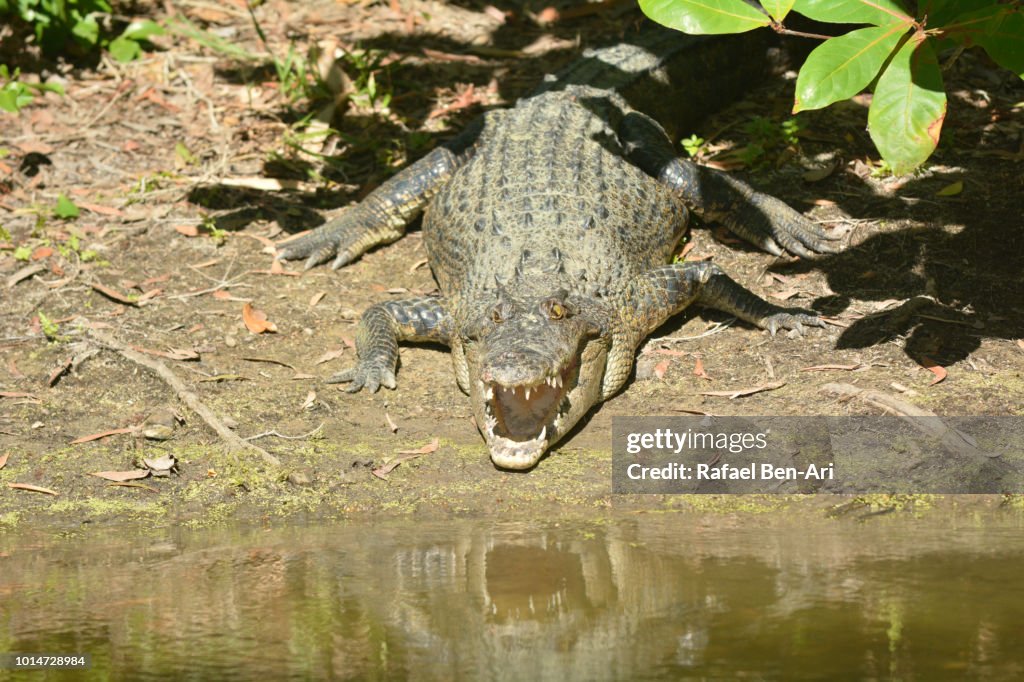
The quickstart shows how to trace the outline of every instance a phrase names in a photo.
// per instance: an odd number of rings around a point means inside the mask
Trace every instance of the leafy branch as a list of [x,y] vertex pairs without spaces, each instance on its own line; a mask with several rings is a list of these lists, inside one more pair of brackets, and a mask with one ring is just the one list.
[[[925,162],[937,147],[948,104],[937,54],[951,48],[958,53],[977,44],[997,63],[1024,79],[1024,10],[1019,2],[996,0],[921,0],[914,15],[903,8],[898,0],[763,0],[759,8],[742,0],[639,0],[642,11],[658,23],[692,34],[738,33],[769,26],[779,33],[824,39],[810,54],[798,74],[793,112],[822,108],[872,87],[874,94],[868,115],[869,134],[884,159],[897,175],[910,172]],[[786,28],[782,22],[792,10],[818,22],[868,25],[834,37],[803,33]]]

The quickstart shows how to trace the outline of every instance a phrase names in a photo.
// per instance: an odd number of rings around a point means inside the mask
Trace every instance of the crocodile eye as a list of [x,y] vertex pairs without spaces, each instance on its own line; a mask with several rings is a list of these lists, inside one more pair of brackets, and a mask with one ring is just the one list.
[[565,306],[555,300],[548,303],[548,313],[551,320],[560,320],[564,318],[567,312]]

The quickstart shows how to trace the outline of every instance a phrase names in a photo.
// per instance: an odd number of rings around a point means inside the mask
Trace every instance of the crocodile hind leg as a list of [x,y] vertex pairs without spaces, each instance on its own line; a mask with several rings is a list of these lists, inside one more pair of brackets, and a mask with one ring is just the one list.
[[769,331],[773,336],[781,328],[802,331],[804,325],[821,327],[825,324],[815,313],[805,310],[779,307],[764,300],[735,282],[716,265],[706,262],[672,264],[659,267],[642,274],[631,282],[623,308],[624,334],[616,341],[614,349],[609,355],[602,392],[606,398],[618,390],[628,377],[632,366],[635,349],[639,343],[672,316],[693,304],[721,310]]
[[810,220],[777,198],[757,191],[747,184],[729,174],[701,166],[676,156],[669,140],[661,127],[647,116],[638,112],[629,112],[620,123],[619,133],[630,159],[643,170],[679,193],[690,208],[703,218],[723,223],[744,240],[774,255],[781,255],[785,251],[804,257],[812,257],[816,253],[835,253],[842,250],[837,237],[831,236]]
[[398,173],[368,195],[362,202],[347,208],[338,216],[310,233],[279,245],[278,259],[306,259],[305,266],[307,270],[334,257],[331,268],[337,269],[347,264],[373,247],[395,241],[403,235],[408,224],[412,222],[457,169],[472,155],[474,143],[482,124],[481,120],[450,142],[433,150],[424,157]]
[[396,387],[395,372],[399,356],[398,345],[400,341],[438,342],[450,345],[452,322],[443,299],[435,297],[419,297],[405,300],[383,302],[371,306],[363,315],[358,326],[356,336],[357,364],[353,367],[338,373],[328,379],[326,383],[342,383],[351,382],[347,392],[357,392],[364,387],[375,393],[381,385],[391,389]]

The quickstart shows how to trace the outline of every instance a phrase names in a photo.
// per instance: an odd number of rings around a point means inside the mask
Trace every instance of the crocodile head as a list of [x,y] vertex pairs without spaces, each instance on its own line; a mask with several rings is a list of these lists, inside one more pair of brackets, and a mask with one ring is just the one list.
[[600,398],[608,346],[592,311],[584,310],[580,300],[568,297],[564,290],[556,290],[546,294],[510,293],[499,287],[497,300],[464,345],[470,393],[476,421],[489,447],[492,461],[499,467],[519,470],[533,467],[551,445],[563,437]]

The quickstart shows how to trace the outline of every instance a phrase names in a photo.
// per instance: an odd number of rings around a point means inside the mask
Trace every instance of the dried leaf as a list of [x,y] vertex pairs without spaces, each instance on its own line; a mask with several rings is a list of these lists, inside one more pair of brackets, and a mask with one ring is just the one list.
[[23,490],[47,494],[49,495],[58,496],[57,492],[50,489],[29,484],[17,483],[8,483],[7,486],[11,489]]
[[121,216],[125,214],[119,209],[112,207],[89,203],[79,202],[77,205],[81,208],[88,210],[91,212],[103,215],[112,216]]
[[312,296],[309,302],[309,307],[313,307],[317,305],[325,296],[326,292],[322,291],[318,292]]
[[337,349],[326,352],[314,362],[318,365],[336,359],[342,356],[347,348],[342,347]]
[[6,465],[10,455],[9,453],[5,453],[1,455],[0,456],[0,469],[3,469]]
[[400,450],[396,451],[396,454],[405,455],[421,455],[433,453],[439,449],[439,438],[434,438],[430,443],[414,450]]
[[253,308],[251,304],[247,303],[243,306],[242,315],[243,321],[246,327],[251,333],[258,334],[266,332],[276,332],[278,327],[272,322],[268,321],[266,314],[263,311]]
[[835,370],[852,371],[861,368],[863,365],[859,363],[854,363],[852,364],[825,364],[806,367],[799,370],[802,371],[826,371]]
[[113,435],[124,434],[133,432],[132,428],[125,427],[97,433],[86,435],[73,440],[70,444],[79,444],[95,440]]
[[964,185],[963,182],[958,180],[943,187],[934,194],[937,196],[954,196],[960,194],[963,190]]
[[765,391],[774,390],[785,385],[784,381],[765,384],[755,387],[730,391],[717,391],[701,392],[700,395],[710,396],[725,397],[733,399]]
[[48,376],[47,381],[47,385],[51,387],[55,385],[61,376],[63,376],[72,366],[74,358],[69,358],[51,372]]
[[95,291],[115,301],[126,305],[137,306],[138,302],[137,298],[127,296],[111,288],[93,281],[90,285]]
[[[187,237],[195,237],[199,236],[199,229],[197,225],[178,225],[173,228],[176,232]],[[202,265],[194,267],[203,267]]]
[[657,363],[653,369],[653,373],[656,375],[659,380],[663,379],[672,361],[669,357],[661,362]]
[[709,381],[712,379],[707,374],[704,368],[701,357],[697,356],[696,359],[693,374],[698,377]]
[[144,478],[150,476],[150,471],[143,469],[136,469],[127,471],[111,471],[91,472],[87,475],[98,477],[109,481],[122,482]]
[[439,447],[439,438],[434,438],[430,443],[416,450],[403,450],[397,452],[398,456],[390,460],[385,464],[370,472],[382,480],[386,480],[386,476],[398,466],[403,463],[429,453],[435,452]]
[[40,261],[53,255],[54,249],[48,246],[40,246],[33,251],[30,257],[32,261]]
[[0,391],[0,398],[24,398],[37,399],[33,394],[24,392],[18,392]]
[[9,288],[13,288],[16,284],[37,274],[46,271],[47,267],[44,263],[36,263],[25,266],[8,277],[5,284]]
[[930,357],[926,356],[921,356],[921,365],[927,369],[935,375],[934,379],[929,384],[929,386],[935,385],[947,378],[948,374],[947,370]]

